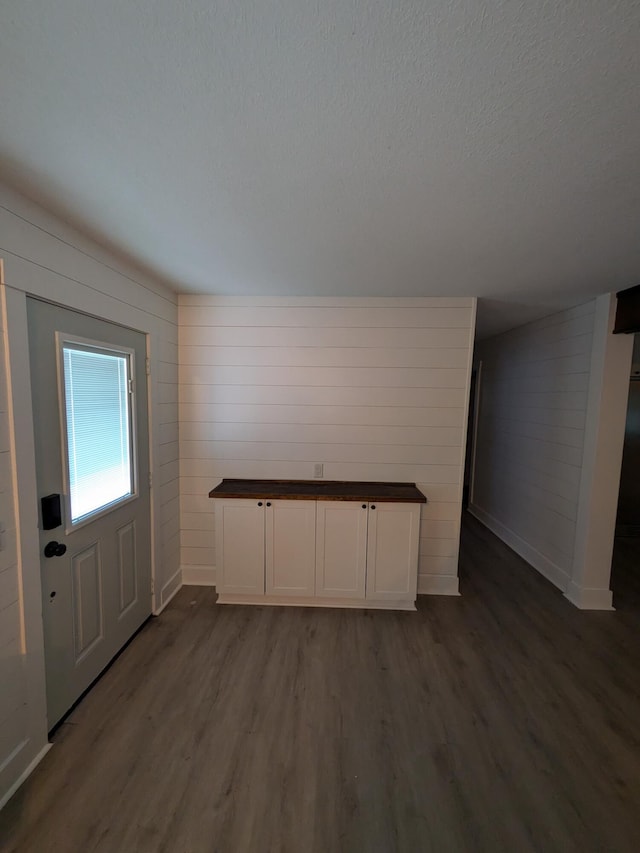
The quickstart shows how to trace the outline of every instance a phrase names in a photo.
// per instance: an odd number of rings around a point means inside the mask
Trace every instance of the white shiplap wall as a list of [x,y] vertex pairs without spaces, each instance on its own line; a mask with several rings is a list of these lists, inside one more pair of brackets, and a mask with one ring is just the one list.
[[26,698],[26,680],[22,654],[22,625],[17,553],[17,543],[12,473],[6,350],[6,336],[4,310],[0,304],[0,542],[0,785],[3,778],[5,767],[10,771],[11,756],[16,747],[27,738],[27,719],[24,713]]
[[182,560],[184,580],[205,581],[215,578],[215,537],[213,507],[207,492],[224,477],[312,479],[314,462],[324,464],[324,480],[415,481],[427,496],[421,527],[419,590],[456,593],[462,471],[470,363],[475,321],[475,299],[256,299],[236,300],[197,296],[179,297],[180,348],[180,436]]
[[[9,190],[0,187],[0,256],[4,262],[5,295],[20,316],[19,302],[28,294],[146,332],[151,363],[151,451],[154,488],[152,492],[155,608],[159,610],[179,586],[179,504],[177,362],[178,354],[177,295],[161,284],[126,265],[58,220]],[[4,548],[0,553],[0,567],[8,569],[0,575],[0,643],[13,641],[16,611],[21,622],[21,657],[27,685],[20,713],[28,731],[24,741],[0,721],[0,802],[46,743],[46,718],[40,720],[34,705],[42,702],[43,685],[36,683],[42,676],[42,644],[39,592],[39,562],[36,554],[23,555],[17,583],[23,592],[21,603],[16,604],[16,567],[14,526],[11,520],[12,505],[19,506],[7,472],[16,471],[19,493],[26,479],[21,464],[13,459],[5,405],[0,388],[0,515]],[[28,395],[28,373],[23,373],[26,359],[26,315],[24,327],[11,326],[3,340],[9,340],[9,349],[5,354],[24,381],[13,398],[15,419],[26,421],[25,390]],[[5,658],[2,659],[0,717],[3,713],[2,702],[9,693],[19,694],[19,678],[12,668],[5,679]],[[16,432],[16,460],[33,460],[25,450],[23,429]],[[38,536],[28,536],[36,516],[29,507],[30,518],[19,519],[27,544]]]
[[594,301],[550,316],[477,344],[476,363],[481,362],[480,398],[471,511],[561,589],[566,590],[571,576],[582,469],[594,321]]

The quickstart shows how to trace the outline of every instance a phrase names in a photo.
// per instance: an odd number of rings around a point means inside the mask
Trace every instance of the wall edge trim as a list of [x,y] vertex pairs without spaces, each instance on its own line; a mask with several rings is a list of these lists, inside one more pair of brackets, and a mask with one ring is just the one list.
[[418,578],[418,595],[432,595],[455,596],[460,596],[459,585],[459,577],[451,575],[421,574]]
[[216,567],[212,566],[182,565],[181,568],[183,586],[216,586],[217,574]]
[[[181,569],[179,568],[164,585],[161,590],[160,595],[161,605],[152,611],[154,616],[159,616],[166,607],[180,590],[182,586],[182,580]],[[175,582],[175,588],[170,588]]]
[[0,799],[0,811],[5,806],[42,760],[52,747],[53,743],[46,743],[26,767],[20,775],[3,795]]
[[583,587],[571,580],[564,594],[568,601],[579,609],[586,610],[615,611],[612,602],[612,591],[609,589]]

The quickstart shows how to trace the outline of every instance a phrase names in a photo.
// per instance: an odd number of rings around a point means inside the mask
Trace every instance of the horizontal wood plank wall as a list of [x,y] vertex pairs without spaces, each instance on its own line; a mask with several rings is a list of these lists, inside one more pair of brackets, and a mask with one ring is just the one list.
[[565,592],[571,574],[582,463],[594,316],[594,301],[550,316],[477,344],[475,359],[482,362],[475,473],[471,510],[491,529],[561,589]]
[[[56,302],[67,307],[148,333],[151,368],[151,443],[154,513],[153,544],[155,579],[155,607],[160,608],[180,586],[179,556],[178,389],[178,352],[177,295],[160,283],[127,265],[41,209],[5,188],[0,188],[0,256],[4,261],[4,277],[7,287]],[[0,552],[0,645],[14,643],[15,620],[21,618],[16,582],[15,529],[11,516],[14,498],[6,472],[12,470],[5,402],[0,402],[0,524],[3,548]],[[20,730],[4,724],[2,717],[9,693],[17,695],[18,675],[12,671],[7,681],[3,668],[0,707],[0,766],[22,737]],[[11,780],[0,777],[0,801]],[[26,623],[25,630],[27,657],[31,652],[29,645],[29,627]],[[22,705],[22,720],[28,718]],[[39,573],[39,565],[32,568]]]
[[22,657],[22,626],[17,553],[17,543],[12,473],[8,394],[5,351],[6,341],[4,312],[0,303],[0,575],[0,800],[3,792],[2,785],[8,787],[12,780],[13,754],[28,737],[27,720],[24,711],[27,698],[25,673]]
[[312,479],[314,463],[323,463],[325,479],[400,481],[416,482],[428,497],[421,523],[419,590],[438,592],[457,592],[457,565],[460,518],[462,456],[464,445],[470,354],[474,334],[475,300],[467,299],[242,299],[183,296],[179,298],[180,350],[180,437],[182,562],[184,577],[201,582],[215,577],[215,539],[213,505],[206,495],[223,477]]

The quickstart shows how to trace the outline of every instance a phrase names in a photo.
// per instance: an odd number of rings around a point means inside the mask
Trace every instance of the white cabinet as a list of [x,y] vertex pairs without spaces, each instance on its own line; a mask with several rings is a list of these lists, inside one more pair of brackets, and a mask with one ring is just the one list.
[[317,506],[315,594],[320,597],[333,598],[363,599],[365,595],[367,554],[367,527],[368,505],[350,501],[318,501]]
[[315,561],[316,508],[315,501],[273,500],[266,502],[265,512],[266,594],[285,596],[310,596],[314,595]]
[[216,501],[216,522],[218,575],[217,590],[223,596],[311,596],[314,592],[315,564],[315,505],[314,501],[227,499]]
[[366,585],[366,599],[371,600],[384,601],[415,600],[417,589],[417,573],[420,517],[420,505],[401,503],[379,503],[370,505],[368,517]]
[[217,592],[227,594],[264,595],[265,581],[264,501],[227,499],[218,501],[216,505],[216,553],[218,574],[217,583]]
[[420,516],[420,503],[389,502],[369,502],[349,500],[261,499],[248,498],[219,498],[216,502],[216,529],[219,603],[299,604],[321,606],[366,607],[415,610]]
[[382,606],[384,601],[391,607],[413,607],[416,600],[420,513],[420,505],[408,503],[361,503],[342,501],[318,501],[317,514],[316,551],[316,596],[334,599],[359,599],[362,606]]

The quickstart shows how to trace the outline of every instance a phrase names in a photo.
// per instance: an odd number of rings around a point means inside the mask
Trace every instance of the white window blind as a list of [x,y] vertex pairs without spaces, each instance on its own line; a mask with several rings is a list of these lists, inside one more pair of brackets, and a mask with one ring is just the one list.
[[131,418],[128,376],[129,358],[126,354],[95,352],[66,342],[63,346],[63,355],[68,467],[70,493],[71,521],[75,523],[133,494],[134,484],[131,447]]

